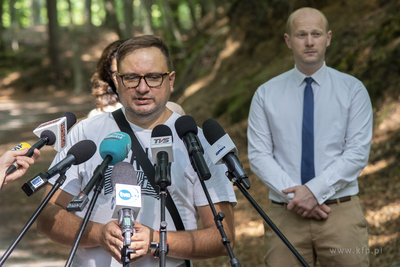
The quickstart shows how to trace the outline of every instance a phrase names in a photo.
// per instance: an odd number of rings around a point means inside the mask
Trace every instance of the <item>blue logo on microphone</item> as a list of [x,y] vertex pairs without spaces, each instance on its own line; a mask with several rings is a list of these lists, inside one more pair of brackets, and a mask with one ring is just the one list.
[[225,146],[220,146],[222,145],[217,144],[217,147],[220,149],[216,152],[216,156],[223,150],[225,149]]
[[127,190],[123,189],[125,190],[121,190],[119,193],[120,198],[124,200],[128,200],[132,197],[131,193]]

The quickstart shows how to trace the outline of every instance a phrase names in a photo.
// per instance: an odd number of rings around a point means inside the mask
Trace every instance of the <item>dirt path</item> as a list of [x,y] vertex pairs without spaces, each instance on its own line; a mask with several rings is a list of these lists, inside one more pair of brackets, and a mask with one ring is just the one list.
[[[27,142],[32,145],[39,139],[31,132],[42,123],[60,117],[66,112],[72,112],[79,118],[84,117],[93,106],[93,98],[88,94],[72,97],[65,92],[58,92],[42,97],[32,96],[25,100],[16,100],[0,99],[0,154],[22,142]],[[0,255],[3,255],[8,248],[12,244],[38,207],[42,197],[43,191],[28,198],[20,188],[23,183],[39,173],[47,169],[56,152],[50,147],[42,147],[41,156],[37,163],[31,167],[26,175],[19,180],[11,182],[5,186],[0,196]],[[34,223],[17,245],[4,265],[11,267],[49,266],[53,267],[64,266],[70,250],[60,246],[37,234],[36,229],[36,223]]]

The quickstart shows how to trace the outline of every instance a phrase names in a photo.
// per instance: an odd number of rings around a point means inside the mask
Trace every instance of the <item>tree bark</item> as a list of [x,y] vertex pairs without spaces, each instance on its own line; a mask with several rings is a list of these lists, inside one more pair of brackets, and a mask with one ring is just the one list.
[[54,0],[46,0],[47,11],[48,21],[49,46],[49,54],[51,62],[51,75],[54,82],[57,87],[59,84],[59,79],[61,76],[60,69],[59,56],[59,52],[58,35],[59,29],[57,17],[57,2]]
[[83,79],[83,72],[82,63],[80,59],[81,55],[78,41],[75,34],[75,26],[73,22],[73,18],[71,1],[67,0],[69,7],[69,15],[70,19],[69,34],[71,42],[71,46],[73,53],[73,59],[72,57],[73,63],[74,85],[74,93],[77,94],[81,94],[83,91],[84,84]]
[[41,3],[41,1],[39,0],[31,0],[31,7],[32,13],[31,17],[32,25],[37,26],[37,25],[41,25],[42,23],[40,15]]
[[194,0],[188,0],[188,4],[190,9],[190,12],[193,23],[193,27],[196,31],[197,32],[199,31],[197,23],[196,12],[196,2],[195,4]]
[[92,12],[91,10],[92,0],[85,0],[84,15],[84,22],[88,27],[89,29],[92,28],[93,24],[92,23]]
[[116,14],[114,0],[104,0],[105,8],[106,9],[105,26],[109,29],[111,29],[116,31],[120,39],[123,39],[123,35],[119,26],[119,23]]
[[179,47],[183,48],[182,37],[181,33],[175,21],[170,7],[169,2],[165,1],[161,1],[163,2],[164,12],[165,17],[171,29],[177,43]]
[[[0,19],[0,52],[4,52],[5,50],[5,44],[3,38],[3,33],[4,27],[2,19]],[[4,10],[3,9],[4,0],[0,0],[0,18],[2,18]]]
[[133,1],[131,0],[125,0],[123,1],[124,11],[124,20],[125,28],[123,32],[124,38],[122,39],[127,39],[133,37],[132,24],[133,26]]
[[146,10],[146,14],[145,21],[143,29],[144,34],[153,34],[154,32],[153,26],[152,25],[152,21],[151,12],[152,12],[151,8],[153,4],[153,1],[151,0],[142,0],[141,3],[142,4],[144,5]]

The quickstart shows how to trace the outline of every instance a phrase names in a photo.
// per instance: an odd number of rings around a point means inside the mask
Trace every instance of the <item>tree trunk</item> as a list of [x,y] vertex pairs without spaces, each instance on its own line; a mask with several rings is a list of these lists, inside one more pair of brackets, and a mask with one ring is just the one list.
[[12,37],[11,46],[13,51],[15,52],[19,51],[19,45],[17,37],[18,33],[18,20],[16,11],[15,6],[16,0],[10,0],[9,2],[10,8],[11,26],[10,26]]
[[144,34],[153,34],[154,32],[154,30],[152,26],[152,21],[151,12],[152,12],[151,8],[153,4],[153,1],[151,0],[143,0],[142,3],[145,7],[146,11],[145,23],[143,29]]
[[41,25],[42,23],[40,15],[41,3],[43,1],[37,0],[31,0],[31,9],[32,13],[31,17],[32,25],[34,26]]
[[193,27],[196,31],[197,32],[199,31],[197,23],[196,12],[196,2],[195,4],[194,0],[188,0],[188,4],[190,9],[190,12],[193,23]]
[[122,33],[120,29],[115,9],[114,0],[104,0],[105,8],[106,9],[105,26],[108,28],[116,31],[120,39],[123,39]]
[[48,21],[49,46],[49,54],[51,61],[51,75],[57,88],[59,84],[59,79],[61,76],[60,69],[59,56],[59,52],[58,35],[59,29],[57,17],[57,2],[54,0],[46,0],[47,11]]
[[134,34],[133,34],[132,30],[133,20],[133,1],[131,0],[125,0],[123,1],[124,13],[124,20],[125,28],[123,32],[124,38],[122,39],[125,39],[132,38]]
[[[1,53],[5,51],[5,44],[3,38],[3,33],[4,27],[3,22],[0,18],[0,54]],[[3,15],[3,8],[4,0],[0,0],[0,17],[1,19]]]
[[84,15],[84,22],[88,27],[89,29],[92,28],[93,24],[92,23],[92,12],[91,10],[92,0],[85,0]]
[[169,3],[166,1],[161,1],[163,2],[164,12],[165,17],[171,29],[177,43],[179,47],[183,48],[182,37],[179,28],[178,28],[173,16]]
[[70,19],[69,34],[71,43],[71,47],[73,52],[73,62],[74,84],[74,93],[77,94],[81,94],[83,91],[84,84],[83,79],[83,72],[82,63],[80,59],[81,55],[79,47],[79,44],[75,34],[75,26],[73,22],[73,18],[71,1],[67,0],[69,7],[69,15]]

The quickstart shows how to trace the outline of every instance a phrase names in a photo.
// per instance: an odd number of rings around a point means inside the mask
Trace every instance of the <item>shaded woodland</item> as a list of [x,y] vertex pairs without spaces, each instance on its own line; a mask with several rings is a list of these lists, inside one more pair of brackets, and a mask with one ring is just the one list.
[[[32,130],[42,122],[50,120],[70,110],[82,119],[94,105],[94,99],[90,95],[90,80],[102,50],[112,41],[142,34],[155,34],[163,37],[170,47],[177,78],[171,98],[183,106],[186,113],[194,117],[198,125],[208,118],[216,118],[232,138],[238,148],[241,160],[250,177],[252,186],[249,192],[265,211],[268,206],[268,190],[249,170],[246,139],[247,119],[251,99],[258,86],[275,76],[292,68],[294,64],[291,52],[284,43],[283,36],[287,17],[295,9],[306,6],[318,8],[327,16],[334,36],[326,56],[327,65],[354,76],[363,81],[370,95],[374,111],[374,133],[369,163],[359,177],[361,203],[370,227],[370,248],[383,252],[376,255],[370,254],[371,266],[400,266],[400,133],[400,1],[396,0],[268,0],[262,1],[210,0],[0,0],[0,128],[0,154],[22,141],[36,142]],[[235,208],[237,241],[234,251],[242,266],[263,266],[263,228],[262,219],[247,202],[240,192],[236,192],[238,204]],[[0,251],[5,250],[19,232],[41,200],[40,193],[28,199],[20,188],[24,181],[16,181],[8,185],[0,197]],[[19,247],[35,258],[65,260],[69,252],[68,248],[61,247],[36,234],[34,227]],[[27,179],[48,167],[55,151],[44,149],[40,160],[23,179]],[[194,262],[194,266],[230,266],[227,256],[220,258]]]

